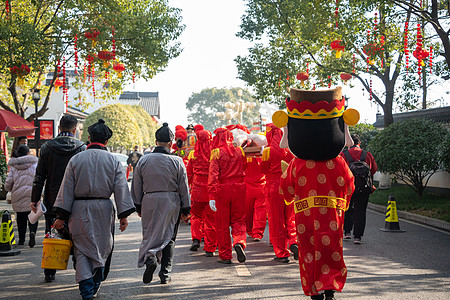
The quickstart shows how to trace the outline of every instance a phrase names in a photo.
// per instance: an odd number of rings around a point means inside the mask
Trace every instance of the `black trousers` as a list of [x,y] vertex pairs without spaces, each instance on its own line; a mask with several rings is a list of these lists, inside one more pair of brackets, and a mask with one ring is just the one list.
[[172,265],[174,253],[175,242],[178,230],[181,215],[180,215],[174,229],[174,233],[171,239],[171,240],[165,247],[162,251],[161,266],[159,274],[160,279],[166,279],[170,277],[170,274],[172,270]]
[[361,238],[364,233],[366,222],[366,211],[368,203],[369,195],[371,194],[365,193],[363,194],[354,192],[352,196],[348,209],[345,213],[344,226],[344,233],[351,233],[353,228],[353,236],[357,238]]
[[28,220],[28,216],[30,212],[30,211],[26,212],[16,212],[17,219],[16,220],[18,229],[19,241],[20,242],[24,242],[26,236],[27,226],[27,224],[30,230],[30,234],[32,232],[36,233],[38,226],[38,221],[34,224],[30,224]]
[[[47,213],[43,216],[45,216],[45,220],[46,226],[45,233],[51,232],[50,231],[52,226],[56,218],[56,214],[54,213]],[[50,275],[54,275],[56,274],[56,270],[50,269],[44,269],[44,273],[46,276]]]

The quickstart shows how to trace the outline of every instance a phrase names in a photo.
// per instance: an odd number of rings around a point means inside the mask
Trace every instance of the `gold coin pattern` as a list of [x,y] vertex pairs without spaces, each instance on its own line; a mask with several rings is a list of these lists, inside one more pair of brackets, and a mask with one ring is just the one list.
[[329,226],[331,230],[336,231],[338,230],[338,223],[335,221],[330,221],[330,222]]
[[319,251],[315,251],[315,259],[316,261],[320,260],[321,256],[321,253]]
[[311,263],[313,260],[313,255],[311,253],[308,253],[305,255],[305,259],[304,259],[306,263]]
[[326,207],[320,207],[319,210],[320,214],[324,215],[325,214],[329,211],[328,210]]
[[322,244],[326,246],[330,245],[330,239],[327,235],[323,235],[321,241],[322,239]]
[[341,256],[340,253],[336,252],[333,252],[332,257],[333,260],[336,261],[337,261],[341,260]]
[[306,228],[304,224],[299,224],[297,228],[298,232],[298,233],[303,234],[305,232]]
[[310,243],[313,245],[315,245],[315,238],[316,237],[312,236],[310,238]]
[[304,215],[306,216],[310,216],[311,212],[310,209],[306,209],[305,211],[304,209]]
[[315,161],[311,160],[307,160],[306,163],[306,167],[309,169],[311,169],[315,167]]
[[329,266],[326,264],[324,264],[321,268],[322,275],[323,274],[329,274],[330,270]]
[[315,230],[318,230],[320,227],[320,222],[318,220],[314,220],[314,226]]
[[327,183],[326,182],[327,178],[326,177],[324,174],[319,174],[317,177],[318,182],[321,184]]
[[342,176],[338,176],[337,178],[337,182],[340,187],[341,185],[341,187],[345,185],[345,180]]
[[280,186],[279,190],[279,194],[282,195],[284,194],[282,189]]
[[326,163],[327,168],[331,170],[335,168],[335,165],[333,161],[332,160],[328,160]]
[[312,197],[317,196],[317,191],[315,190],[310,190],[308,194],[309,197]]
[[307,182],[307,178],[305,176],[301,176],[298,180],[298,185],[301,186],[305,186]]
[[289,185],[287,189],[290,194],[293,195],[295,194],[295,190],[294,187],[290,186]]
[[330,190],[328,193],[328,196],[335,197],[336,197],[336,194],[334,190]]

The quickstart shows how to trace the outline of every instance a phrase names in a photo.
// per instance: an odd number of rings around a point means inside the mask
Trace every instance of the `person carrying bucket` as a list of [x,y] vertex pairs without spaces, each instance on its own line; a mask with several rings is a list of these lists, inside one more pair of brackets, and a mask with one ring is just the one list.
[[79,285],[80,293],[83,299],[91,299],[97,294],[101,281],[105,278],[113,247],[113,239],[115,224],[114,217],[115,211],[114,206],[110,198],[113,192],[117,211],[117,215],[120,220],[119,230],[124,231],[128,224],[127,218],[135,209],[128,187],[125,173],[118,159],[107,151],[106,145],[113,133],[101,118],[98,122],[88,127],[90,144],[88,145],[87,150],[76,155],[69,161],[54,207],[57,214],[57,219],[54,224],[55,229],[63,229],[65,220],[68,220],[69,231],[74,245],[74,254],[76,258],[76,280]]

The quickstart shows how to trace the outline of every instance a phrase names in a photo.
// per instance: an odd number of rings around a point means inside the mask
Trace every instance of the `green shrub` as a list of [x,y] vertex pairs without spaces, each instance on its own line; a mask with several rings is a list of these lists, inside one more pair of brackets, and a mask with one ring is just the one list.
[[386,173],[393,174],[397,180],[401,180],[415,191],[420,198],[430,178],[440,167],[440,142],[448,133],[446,129],[438,123],[423,119],[409,119],[404,121],[392,124],[376,135],[369,145],[377,163],[379,171]]

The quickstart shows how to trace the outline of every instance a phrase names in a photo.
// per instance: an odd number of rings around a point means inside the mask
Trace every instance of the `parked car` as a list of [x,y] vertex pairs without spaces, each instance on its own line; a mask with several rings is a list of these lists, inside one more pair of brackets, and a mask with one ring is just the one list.
[[[127,173],[127,166],[128,168],[127,162],[128,156],[124,154],[112,152],[110,153],[112,154],[118,158],[121,163],[124,170],[125,174]],[[128,178],[128,181],[131,181],[133,177],[133,172],[131,171]]]

